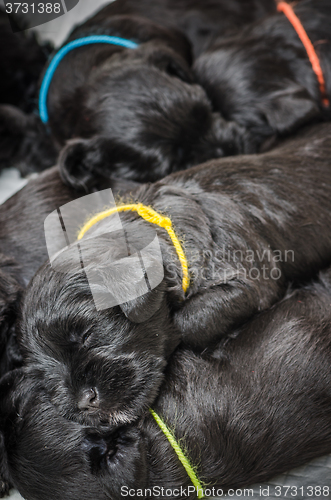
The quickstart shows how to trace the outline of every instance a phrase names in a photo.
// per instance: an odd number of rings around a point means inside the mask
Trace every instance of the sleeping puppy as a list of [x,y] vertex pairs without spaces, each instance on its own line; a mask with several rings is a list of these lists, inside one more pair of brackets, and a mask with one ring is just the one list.
[[134,0],[116,0],[103,9],[104,15],[138,15],[146,17],[159,24],[171,28],[176,28],[183,32],[192,44],[194,57],[198,57],[209,45],[216,36],[226,36],[229,32],[234,31],[266,15],[276,11],[276,5],[274,0],[242,0],[222,1],[206,0],[202,2],[198,0],[142,0],[138,2]]
[[[24,31],[13,33],[7,14],[0,9],[0,44],[7,49],[1,51],[0,58],[0,169],[12,166],[18,167],[22,175],[26,175],[33,171],[41,171],[55,163],[58,152],[55,147],[52,139],[47,132],[39,117],[33,113],[35,109],[37,100],[39,78],[52,48],[49,44],[40,45],[32,32]],[[22,18],[18,19],[20,26],[16,26],[17,19],[11,19],[12,25],[18,29],[25,29]]]
[[[0,377],[12,370],[22,365],[22,358],[16,339],[15,325],[19,312],[20,302],[24,289],[36,271],[47,258],[47,251],[44,233],[44,218],[59,205],[72,201],[79,197],[78,193],[63,185],[57,168],[53,168],[41,174],[37,179],[32,180],[21,190],[0,206]],[[130,190],[135,184],[131,182],[112,179],[99,188],[111,187],[115,193],[122,193],[126,190]],[[9,490],[9,482],[0,482],[0,495]],[[3,458],[1,455],[0,461],[1,465]]]
[[[199,350],[210,348],[223,336],[257,312],[266,309],[284,295],[287,282],[308,277],[331,261],[331,171],[329,167],[331,125],[325,124],[307,130],[296,138],[263,155],[217,160],[170,176],[156,183],[143,186],[132,192],[129,199],[124,198],[118,212],[91,225],[80,241],[58,252],[52,264],[46,263],[37,273],[29,285],[23,305],[20,338],[25,360],[44,380],[53,402],[64,416],[85,423],[107,422],[113,426],[129,423],[140,415],[154,400],[163,377],[163,369],[168,358],[180,342]],[[55,212],[54,229],[48,236],[50,243],[64,240],[63,226],[67,237],[79,230],[82,217],[81,204],[68,223],[64,216],[61,225]],[[126,202],[157,212],[154,218],[170,217],[182,254],[176,248],[168,230],[148,221],[131,208],[125,212]],[[122,261],[125,237],[132,261],[137,264],[123,268]],[[158,253],[151,244],[156,233],[161,254],[161,265]],[[159,281],[155,280],[152,271],[161,267],[163,272]],[[122,298],[110,307],[109,302],[118,292]],[[132,289],[141,291],[145,287],[147,291],[131,296]],[[117,232],[119,219],[125,235]],[[185,257],[188,263],[188,276],[184,265]]]
[[[67,145],[62,161],[67,177],[72,180],[74,188],[83,188],[93,181],[93,172],[104,172],[106,176],[113,174],[119,177],[141,181],[155,180],[168,174],[212,158],[252,151],[250,136],[242,127],[232,122],[227,122],[217,113],[213,113],[210,103],[203,89],[194,82],[189,66],[191,59],[189,42],[184,35],[174,29],[164,28],[143,17],[124,15],[107,16],[107,7],[74,30],[65,44],[90,36],[116,36],[138,45],[136,48],[126,48],[115,44],[99,43],[77,47],[66,54],[59,63],[50,82],[49,90],[45,93],[42,85],[40,110],[58,144],[63,146],[67,140],[74,139]],[[79,176],[82,164],[87,165],[90,171],[87,179]],[[104,166],[112,159],[111,172]]]
[[[249,26],[229,38],[216,40],[210,48],[195,61],[194,70],[200,83],[204,87],[216,110],[229,120],[234,120],[251,131],[257,146],[262,144],[266,139],[289,134],[307,122],[330,117],[330,107],[324,109],[319,85],[305,48],[293,26],[281,11]],[[324,0],[305,0],[295,4],[294,10],[315,48],[319,58],[326,84],[326,96],[331,100],[331,3]]]
[[[212,356],[201,356],[189,350],[178,349],[167,368],[166,379],[153,408],[171,430],[192,465],[207,496],[221,496],[230,488],[238,488],[270,479],[274,475],[303,464],[312,458],[331,452],[331,311],[331,271],[320,272],[319,279],[297,289],[290,289],[285,298],[267,311],[261,313],[243,327],[232,332],[232,337],[218,346]],[[128,495],[137,498],[196,498],[197,494],[183,466],[149,411],[134,425],[121,427],[112,433],[108,427],[87,427],[61,417],[50,400],[41,377],[18,371],[10,373],[1,383],[1,423],[3,454],[2,479],[12,482],[27,500],[57,500],[118,499]]]

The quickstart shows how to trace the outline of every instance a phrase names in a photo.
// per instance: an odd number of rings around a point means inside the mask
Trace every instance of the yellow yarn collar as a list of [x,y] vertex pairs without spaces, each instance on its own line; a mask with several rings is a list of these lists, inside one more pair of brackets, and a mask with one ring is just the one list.
[[174,436],[165,423],[157,413],[152,409],[150,409],[150,412],[154,418],[160,428],[165,435],[175,452],[178,458],[184,467],[191,481],[197,492],[198,499],[204,498],[203,487],[198,478],[193,468],[185,454],[176,440]]
[[138,204],[130,204],[112,208],[99,213],[92,217],[83,227],[80,231],[77,239],[80,240],[90,228],[98,222],[118,212],[127,211],[136,211],[142,218],[151,223],[158,225],[166,230],[176,250],[182,269],[182,287],[184,292],[186,292],[189,286],[190,281],[189,277],[187,260],[185,254],[177,236],[176,235],[173,229],[171,220],[167,217],[162,216],[151,208],[140,203]]

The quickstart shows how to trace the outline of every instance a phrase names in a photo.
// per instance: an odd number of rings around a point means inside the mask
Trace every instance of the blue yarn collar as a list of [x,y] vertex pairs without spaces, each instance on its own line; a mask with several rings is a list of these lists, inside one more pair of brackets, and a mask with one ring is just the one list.
[[60,49],[53,58],[46,71],[41,86],[39,96],[39,111],[40,117],[43,123],[47,123],[48,119],[47,98],[50,85],[55,72],[59,64],[66,54],[76,48],[87,45],[99,43],[102,43],[121,46],[126,48],[135,49],[140,45],[132,41],[115,36],[99,35],[94,35],[77,39],[67,44]]

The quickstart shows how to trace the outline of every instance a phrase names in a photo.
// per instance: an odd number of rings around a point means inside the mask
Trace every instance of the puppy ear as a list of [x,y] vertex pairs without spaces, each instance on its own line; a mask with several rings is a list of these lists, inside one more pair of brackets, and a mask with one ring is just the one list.
[[68,141],[66,145],[61,152],[59,158],[59,167],[62,180],[69,186],[78,191],[83,191],[88,192],[102,180],[113,175],[121,177],[129,177],[123,173],[131,170],[138,173],[140,168],[143,168],[144,162],[139,153],[129,147],[110,139],[96,136],[90,139],[76,139]]
[[160,286],[133,300],[127,302],[120,305],[120,307],[125,315],[131,322],[136,323],[142,323],[148,320],[160,309],[164,299],[165,299],[165,294],[162,286]]
[[319,107],[304,88],[298,85],[292,85],[292,87],[284,91],[275,92],[273,98],[265,101],[267,103],[262,105],[263,111],[266,116],[270,126],[280,134],[287,134],[296,130],[296,129],[320,115]]
[[66,184],[78,191],[84,190],[87,191],[94,185],[93,172],[99,165],[100,160],[97,152],[93,146],[91,140],[75,139],[68,142],[65,147],[61,151],[58,162],[61,177]]
[[194,80],[193,75],[187,63],[182,57],[171,50],[163,49],[158,49],[151,54],[148,59],[149,63],[150,63],[171,76],[174,76],[178,78],[187,83],[193,83]]

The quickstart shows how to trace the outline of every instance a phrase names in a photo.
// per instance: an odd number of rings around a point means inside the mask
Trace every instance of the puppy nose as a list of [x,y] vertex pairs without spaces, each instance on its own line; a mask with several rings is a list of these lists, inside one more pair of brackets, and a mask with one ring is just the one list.
[[90,408],[98,408],[99,406],[99,398],[97,390],[94,388],[88,388],[83,391],[80,396],[78,403],[78,408],[82,410],[84,410]]

